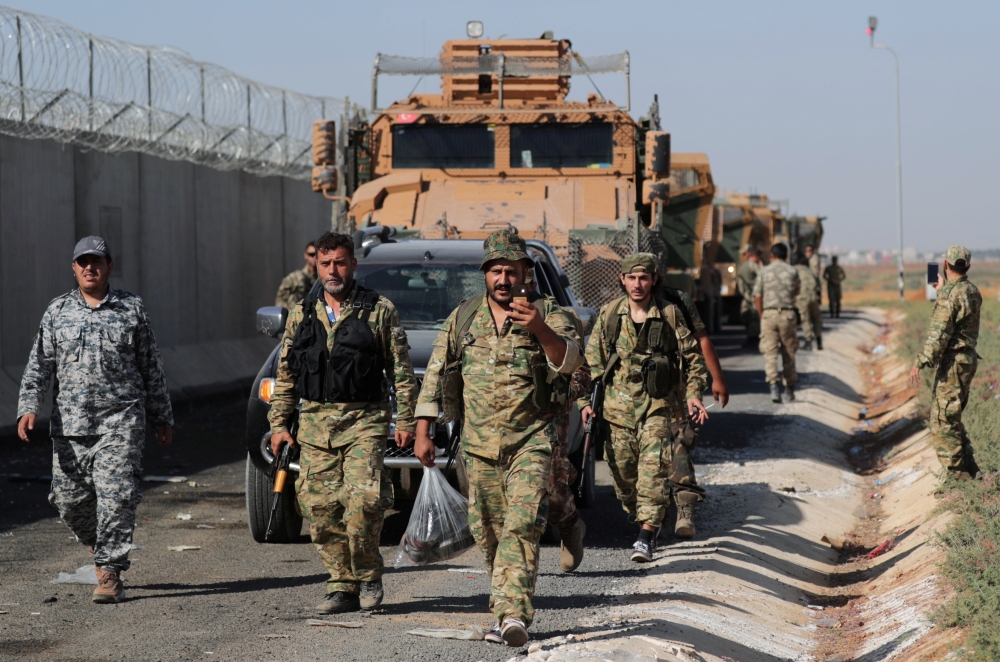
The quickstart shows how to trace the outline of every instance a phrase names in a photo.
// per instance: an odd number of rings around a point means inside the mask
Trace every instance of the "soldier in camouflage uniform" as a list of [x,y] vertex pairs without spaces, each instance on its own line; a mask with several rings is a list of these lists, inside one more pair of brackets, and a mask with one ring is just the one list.
[[807,245],[804,250],[806,259],[806,263],[810,271],[814,274],[817,285],[817,299],[821,301],[822,269],[821,258],[812,245]]
[[53,470],[49,500],[80,542],[91,547],[99,583],[92,597],[95,603],[116,603],[126,598],[120,574],[129,568],[136,508],[141,498],[141,461],[148,415],[160,444],[171,443],[173,416],[158,349],[142,300],[129,293],[109,287],[108,279],[114,267],[109,248],[99,236],[81,239],[75,247],[72,267],[79,287],[53,300],[45,311],[24,372],[18,405],[18,435],[26,442],[35,426],[37,413],[50,385],[54,385],[54,403],[50,423],[53,448]]
[[831,317],[840,317],[842,290],[842,282],[846,279],[846,275],[842,267],[838,266],[838,257],[832,256],[832,264],[827,266],[824,270],[823,277],[827,282],[827,288],[830,312]]
[[[655,552],[655,538],[670,503],[674,440],[682,421],[690,415],[700,424],[708,417],[700,398],[707,381],[705,361],[681,310],[674,304],[655,300],[653,295],[658,279],[655,255],[640,253],[623,260],[621,282],[626,290],[626,296],[606,304],[598,315],[587,351],[587,359],[592,367],[592,378],[603,380],[606,388],[603,417],[610,427],[610,439],[606,451],[617,494],[626,512],[640,524],[639,536],[633,546],[632,561],[650,562]],[[676,371],[674,384],[666,384],[661,395],[650,393],[644,366],[657,359],[673,361]],[[594,413],[588,403],[579,402],[585,423]],[[658,343],[650,337],[653,327],[660,330],[662,340]],[[686,397],[686,412],[678,397],[681,383]],[[606,337],[612,330],[617,325],[617,337]],[[674,345],[677,355],[669,356]]]
[[[413,442],[413,408],[417,389],[406,336],[393,303],[360,286],[353,277],[357,264],[352,237],[328,232],[316,241],[318,270],[323,287],[314,304],[311,297],[294,305],[284,332],[269,416],[272,450],[276,455],[282,442],[300,446],[300,470],[296,485],[299,504],[310,525],[310,535],[330,575],[326,599],[315,609],[322,614],[375,609],[383,599],[382,577],[384,565],[378,546],[386,510],[393,505],[391,479],[382,466],[392,413],[385,374],[393,380],[397,405],[395,443],[402,448]],[[370,376],[364,385],[369,396],[338,394],[331,391],[308,392],[301,379],[310,361],[298,358],[302,346],[331,356],[319,362],[321,371],[327,362],[333,367],[338,340],[345,347],[355,331],[372,340],[372,348],[350,354],[352,361],[372,361],[375,368],[359,372]],[[297,436],[293,439],[289,429],[301,397]],[[306,322],[319,331],[312,345],[306,345]],[[313,313],[307,316],[306,303],[312,303]],[[334,379],[328,375],[325,390]]]
[[962,246],[950,246],[945,254],[944,279],[939,275],[937,299],[933,311],[928,338],[910,373],[910,382],[917,384],[920,368],[932,367],[936,370],[929,426],[940,463],[956,478],[965,479],[975,478],[979,471],[967,433],[962,422],[962,413],[968,402],[971,383],[978,366],[977,344],[979,332],[982,297],[977,287],[968,280],[967,273],[971,265],[971,252]]
[[275,306],[283,307],[290,310],[299,302],[303,300],[317,279],[317,256],[316,245],[314,241],[310,241],[307,245],[304,253],[305,265],[302,269],[294,271],[285,276],[280,285],[276,295]]
[[788,255],[787,245],[777,243],[771,248],[772,262],[762,269],[754,288],[755,305],[762,322],[760,349],[765,358],[766,380],[770,386],[772,401],[781,403],[779,385],[778,358],[780,350],[786,395],[790,401],[795,399],[794,386],[797,381],[795,354],[798,349],[797,327],[795,311],[795,300],[801,289],[799,273],[785,261]]
[[[528,639],[527,629],[535,615],[532,603],[538,564],[539,540],[545,528],[549,504],[548,490],[553,449],[547,429],[566,404],[558,389],[547,386],[548,380],[565,383],[582,363],[582,342],[573,319],[550,299],[540,299],[533,303],[513,299],[525,282],[525,270],[532,264],[524,240],[511,231],[496,231],[485,240],[482,268],[485,273],[486,294],[463,303],[449,316],[435,342],[415,412],[418,418],[415,454],[426,467],[433,463],[434,447],[429,435],[430,423],[456,399],[464,409],[461,436],[469,483],[470,527],[491,572],[490,608],[498,621],[486,639],[521,647]],[[445,374],[447,366],[460,371],[461,386],[447,392],[442,387],[455,382]]]
[[746,341],[744,347],[759,342],[760,330],[760,319],[753,302],[753,288],[761,268],[760,255],[756,248],[746,245],[744,252],[744,262],[740,265],[737,276],[737,291],[742,296],[740,311],[742,320],[746,329]]
[[820,304],[820,282],[806,260],[801,264],[796,266],[800,279],[801,286],[799,295],[796,299],[796,306],[800,314],[805,342],[803,349],[811,351],[814,338],[818,350],[822,350],[822,318]]

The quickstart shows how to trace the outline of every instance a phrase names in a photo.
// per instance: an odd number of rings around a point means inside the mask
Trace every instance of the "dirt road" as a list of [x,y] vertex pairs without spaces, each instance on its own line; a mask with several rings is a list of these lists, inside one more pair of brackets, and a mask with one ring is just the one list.
[[[182,483],[145,483],[132,569],[125,575],[129,601],[113,606],[92,605],[89,586],[49,583],[59,574],[88,564],[89,557],[46,503],[50,445],[42,438],[29,445],[10,438],[1,441],[0,498],[0,659],[27,660],[328,660],[504,660],[527,653],[481,642],[422,639],[405,633],[412,628],[492,624],[486,609],[488,588],[480,554],[474,550],[448,564],[386,572],[386,604],[374,614],[341,617],[362,627],[358,629],[306,626],[323,594],[324,571],[311,544],[257,545],[248,535],[244,505],[243,401],[231,399],[179,410],[173,447],[147,446],[145,473],[184,475]],[[843,418],[857,416],[850,350],[873,322],[850,315],[828,321],[827,351],[802,356],[803,386],[798,403],[774,406],[767,395],[762,359],[755,349],[742,349],[738,330],[717,338],[734,397],[725,412],[713,407],[695,458],[710,498],[698,511],[699,534],[694,541],[668,545],[653,565],[631,565],[626,551],[636,534],[615,500],[605,465],[599,464],[599,504],[583,512],[589,528],[587,557],[576,574],[559,573],[557,547],[543,548],[532,642],[547,642],[531,659],[578,659],[583,648],[604,648],[635,656],[606,659],[653,659],[642,635],[683,642],[702,659],[761,660],[806,659],[815,629],[803,607],[817,598],[836,555],[818,541],[824,532],[841,533],[851,528],[858,489],[845,470]],[[404,508],[388,517],[382,542],[390,565],[409,512]],[[199,550],[172,553],[168,546],[195,545]]]

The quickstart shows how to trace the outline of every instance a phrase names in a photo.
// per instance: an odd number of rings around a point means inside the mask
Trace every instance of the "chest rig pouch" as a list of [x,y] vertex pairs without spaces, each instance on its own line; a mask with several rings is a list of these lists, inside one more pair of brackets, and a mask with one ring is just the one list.
[[355,314],[342,320],[337,328],[332,351],[327,349],[327,329],[316,316],[318,294],[307,297],[303,303],[304,317],[297,330],[288,358],[288,365],[295,379],[296,391],[300,397],[309,401],[331,403],[376,402],[383,398],[385,386],[385,363],[368,322],[379,294],[357,285],[358,291],[352,304]]
[[[676,333],[677,321],[677,305],[669,305],[661,308],[660,302],[653,301],[662,314],[659,318],[648,317],[640,329],[635,351],[639,353],[650,351],[652,355],[643,361],[641,367],[644,389],[649,396],[656,399],[662,399],[670,396],[683,384],[683,371]],[[621,316],[616,313],[605,327],[605,338],[607,361],[607,367],[604,374],[605,381],[611,376],[620,359],[617,350],[617,340],[620,332]],[[619,304],[609,308],[615,311]]]

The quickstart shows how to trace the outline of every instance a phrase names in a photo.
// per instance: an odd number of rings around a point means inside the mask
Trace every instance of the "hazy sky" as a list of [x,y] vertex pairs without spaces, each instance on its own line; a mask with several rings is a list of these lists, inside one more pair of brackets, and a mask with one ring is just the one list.
[[[303,92],[369,100],[371,66],[376,52],[414,56],[436,54],[444,40],[464,37],[466,20],[483,20],[487,36],[536,37],[546,30],[568,39],[584,55],[631,52],[633,115],[644,114],[655,93],[659,93],[664,128],[672,132],[674,150],[708,153],[717,187],[754,191],[789,200],[792,212],[827,215],[825,244],[853,248],[896,247],[895,147],[892,57],[887,52],[870,50],[865,30],[870,13],[879,16],[877,40],[890,46],[900,55],[905,244],[929,251],[959,242],[975,248],[1000,246],[991,194],[1000,178],[997,120],[1000,2],[747,2],[642,2],[578,0],[564,3],[515,0],[485,3],[452,0],[355,2],[232,0],[174,0],[168,3],[61,0],[33,0],[18,7],[60,19],[84,30],[140,44],[170,45],[251,78]],[[383,102],[405,95],[416,81],[412,79],[385,79]],[[624,103],[623,85],[616,77],[600,76],[596,83],[613,101]],[[573,79],[575,97],[592,91],[587,79]],[[437,81],[425,80],[419,90],[434,91]]]

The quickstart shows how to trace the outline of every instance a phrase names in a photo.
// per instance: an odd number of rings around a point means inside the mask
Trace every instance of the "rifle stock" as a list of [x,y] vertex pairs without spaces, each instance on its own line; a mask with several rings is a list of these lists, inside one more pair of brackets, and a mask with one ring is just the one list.
[[588,420],[584,430],[583,453],[581,465],[581,474],[578,489],[578,495],[582,498],[585,490],[588,465],[591,459],[595,437],[599,432],[599,423],[603,412],[604,390],[604,385],[602,381],[596,381],[591,394],[590,405],[593,413]]

